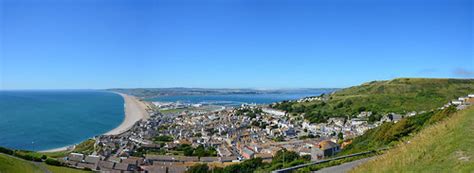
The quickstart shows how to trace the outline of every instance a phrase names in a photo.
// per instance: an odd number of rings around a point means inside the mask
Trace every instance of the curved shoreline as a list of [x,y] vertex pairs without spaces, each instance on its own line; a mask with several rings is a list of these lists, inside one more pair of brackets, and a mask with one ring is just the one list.
[[104,134],[105,135],[118,135],[127,131],[132,128],[135,123],[143,119],[147,119],[150,117],[147,111],[146,110],[146,104],[134,97],[129,95],[116,92],[113,92],[120,95],[124,98],[124,105],[125,117],[123,122],[117,127]]
[[[147,119],[150,117],[146,109],[147,105],[143,102],[137,99],[136,97],[121,93],[116,92],[112,92],[121,96],[124,100],[124,115],[125,115],[124,119],[120,125],[113,129],[103,134],[104,135],[118,135],[123,133],[127,131],[132,128],[135,123],[143,119]],[[70,145],[62,147],[45,150],[39,151],[40,152],[56,152],[65,151],[73,149],[76,144],[72,145]]]

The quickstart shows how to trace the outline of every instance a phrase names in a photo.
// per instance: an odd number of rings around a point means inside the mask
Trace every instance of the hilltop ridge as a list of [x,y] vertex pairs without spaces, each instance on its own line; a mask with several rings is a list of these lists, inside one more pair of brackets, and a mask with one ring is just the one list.
[[311,122],[316,123],[324,122],[331,117],[352,117],[363,111],[369,111],[373,112],[372,119],[381,119],[381,114],[394,112],[395,113],[404,114],[414,111],[418,112],[431,110],[442,106],[448,102],[457,98],[474,92],[474,79],[441,79],[419,78],[399,78],[391,80],[367,82],[360,85],[339,90],[328,95],[323,95],[317,100],[301,102],[293,101],[287,101],[272,105],[275,108],[289,112],[291,114],[299,114],[304,113],[304,117]]

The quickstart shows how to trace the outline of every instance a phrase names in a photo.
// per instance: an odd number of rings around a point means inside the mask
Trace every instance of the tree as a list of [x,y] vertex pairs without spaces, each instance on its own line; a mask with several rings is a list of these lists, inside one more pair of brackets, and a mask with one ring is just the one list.
[[366,107],[362,107],[364,106],[360,107],[359,106],[358,111],[360,113],[366,111]]
[[283,150],[279,150],[275,155],[272,160],[272,164],[281,163],[288,163],[293,161],[299,159],[299,155],[295,152],[286,150],[287,149],[281,149]]
[[338,133],[338,137],[341,141],[342,140],[344,139],[343,134],[344,133],[340,132]]

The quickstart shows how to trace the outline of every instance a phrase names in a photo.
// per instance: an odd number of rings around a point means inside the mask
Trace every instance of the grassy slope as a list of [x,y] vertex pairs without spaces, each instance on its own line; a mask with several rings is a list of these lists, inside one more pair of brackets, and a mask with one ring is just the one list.
[[[24,173],[22,172],[29,173],[43,173],[43,171],[37,166],[28,161],[10,156],[4,155],[5,154],[0,154],[0,173]],[[87,171],[75,169],[71,168],[54,166],[48,165],[44,163],[41,163],[45,168],[54,173],[84,173],[89,172],[91,171]]]
[[450,107],[443,110],[438,110],[402,119],[402,120],[397,123],[385,123],[378,127],[367,131],[367,132],[362,135],[357,137],[353,140],[351,144],[344,148],[340,155],[344,155],[371,150],[375,150],[381,148],[394,145],[398,143],[402,140],[406,140],[411,138],[415,134],[421,130],[450,116],[456,111],[456,107]]
[[425,111],[437,108],[445,104],[449,101],[458,97],[467,95],[474,92],[474,79],[433,79],[411,78],[400,78],[388,81],[376,81],[363,84],[362,85],[348,88],[338,91],[328,96],[328,101],[324,103],[321,101],[315,101],[303,103],[288,103],[285,105],[277,105],[276,108],[282,109],[291,112],[308,114],[307,118],[313,122],[319,122],[323,119],[331,116],[352,115],[356,114],[361,110],[367,110],[382,113],[387,113],[392,112],[401,113],[413,111]]
[[74,150],[72,151],[64,151],[52,152],[48,152],[42,153],[44,152],[23,151],[23,152],[28,153],[35,156],[40,157],[43,155],[45,155],[51,158],[61,158],[66,156],[71,153],[77,153],[90,154],[94,152],[94,148],[95,140],[91,139],[87,139],[89,140],[84,141],[76,146]]
[[474,148],[472,144],[474,144],[474,106],[469,109],[458,113],[447,120],[427,128],[423,130],[417,135],[407,144],[402,144],[384,154],[377,159],[360,166],[352,172],[474,172]]
[[40,168],[29,162],[24,160],[0,154],[0,173],[18,173],[22,172],[35,173],[41,173],[44,172],[40,170]]

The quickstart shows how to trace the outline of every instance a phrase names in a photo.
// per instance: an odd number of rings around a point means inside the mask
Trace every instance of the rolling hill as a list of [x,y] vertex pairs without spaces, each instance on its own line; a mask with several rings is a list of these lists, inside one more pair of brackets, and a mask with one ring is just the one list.
[[324,122],[330,117],[343,117],[352,116],[364,111],[370,111],[374,112],[373,119],[379,119],[381,114],[393,112],[402,114],[414,111],[426,111],[435,109],[442,106],[451,100],[474,92],[474,79],[439,79],[417,78],[399,78],[386,81],[376,81],[365,83],[361,85],[340,90],[328,95],[324,95],[322,100],[311,101],[299,103],[294,101],[288,101],[276,104],[272,106],[277,109],[284,110],[290,113],[304,113],[306,119],[314,123]]

